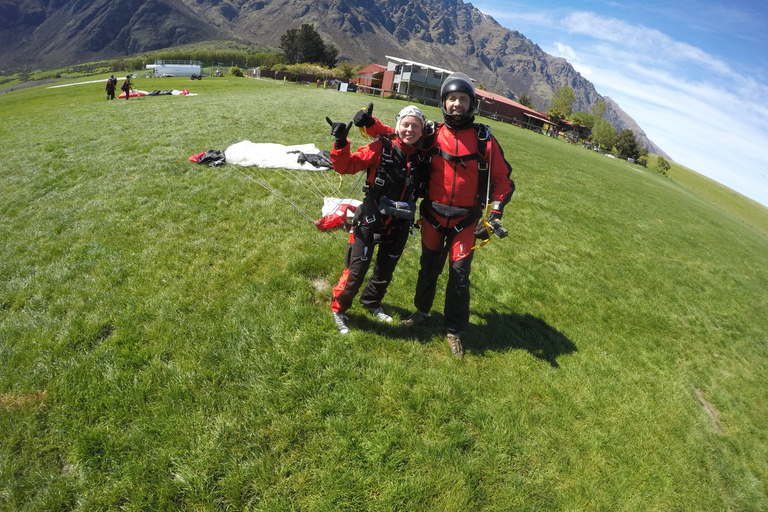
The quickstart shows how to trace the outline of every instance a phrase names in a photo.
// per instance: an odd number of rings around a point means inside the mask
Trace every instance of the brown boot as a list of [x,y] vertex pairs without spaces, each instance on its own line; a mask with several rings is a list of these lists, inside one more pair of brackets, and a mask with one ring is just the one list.
[[460,338],[458,334],[447,333],[447,339],[452,352],[457,358],[463,359],[464,355],[464,350],[460,340]]

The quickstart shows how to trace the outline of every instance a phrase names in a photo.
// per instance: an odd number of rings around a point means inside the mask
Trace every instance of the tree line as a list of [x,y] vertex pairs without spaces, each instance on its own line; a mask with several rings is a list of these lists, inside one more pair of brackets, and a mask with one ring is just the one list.
[[[646,166],[648,162],[648,149],[638,142],[634,133],[628,129],[618,132],[607,120],[603,119],[607,106],[603,100],[599,100],[592,108],[590,112],[579,111],[572,114],[572,106],[576,98],[574,92],[570,87],[565,86],[558,89],[553,97],[548,114],[555,123],[564,120],[587,127],[591,131],[590,139],[598,148],[615,153],[624,159],[632,159],[640,165]],[[669,168],[668,162],[660,157],[659,164],[659,169],[664,175]]]
[[[300,28],[287,30],[280,38],[280,53],[254,51],[247,47],[227,50],[198,50],[153,52],[142,58],[137,58],[126,61],[118,60],[110,62],[111,71],[124,71],[130,69],[141,69],[157,60],[192,60],[215,66],[227,66],[232,69],[260,67],[271,70],[313,74],[318,77],[326,75],[349,78],[354,78],[360,66],[353,67],[349,62],[343,62],[337,68],[338,50],[333,45],[325,43],[313,24],[304,23]],[[600,100],[592,107],[591,112],[572,112],[572,106],[576,98],[572,88],[565,86],[558,89],[553,97],[548,114],[554,123],[564,120],[587,127],[591,132],[590,140],[599,148],[616,153],[623,159],[632,159],[642,165],[647,165],[648,150],[636,140],[634,133],[627,129],[618,132],[603,116],[607,107],[604,101]],[[518,102],[532,109],[532,102],[530,96],[522,95]],[[660,160],[660,172],[666,173],[668,162]]]
[[[250,68],[260,67],[266,69],[281,71],[287,67],[302,64],[329,69],[337,68],[338,61],[338,50],[332,45],[325,43],[312,24],[304,24],[298,29],[289,29],[281,37],[280,52],[270,52],[258,51],[246,46],[226,50],[210,49],[169,50],[150,52],[142,56],[126,59],[117,59],[110,61],[110,70],[115,71],[124,71],[141,69],[157,60],[187,60],[198,61],[207,66]],[[351,64],[342,62],[341,69],[352,68]]]

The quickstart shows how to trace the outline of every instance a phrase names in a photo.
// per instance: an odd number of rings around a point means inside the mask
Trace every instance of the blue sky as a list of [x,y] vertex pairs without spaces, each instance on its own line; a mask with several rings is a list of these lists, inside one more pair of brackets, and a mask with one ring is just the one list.
[[601,95],[610,97],[641,126],[651,140],[674,160],[768,207],[768,4],[765,0],[717,2],[705,0],[622,2],[587,0],[566,3],[546,0],[477,0],[470,3],[503,26],[520,32],[551,55],[565,58],[587,79],[591,81]]

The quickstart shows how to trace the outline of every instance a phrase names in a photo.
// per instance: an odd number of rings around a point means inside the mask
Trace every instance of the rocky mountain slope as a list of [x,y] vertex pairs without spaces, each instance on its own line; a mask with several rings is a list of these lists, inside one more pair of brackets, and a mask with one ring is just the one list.
[[552,57],[518,32],[504,28],[493,19],[461,0],[230,0],[0,0],[0,19],[7,21],[0,25],[0,69],[21,66],[54,67],[123,56],[190,43],[215,40],[235,41],[267,50],[277,50],[282,33],[305,23],[312,23],[325,40],[339,49],[339,58],[357,64],[386,63],[386,54],[466,73],[492,92],[515,99],[523,94],[532,98],[534,108],[545,112],[555,91],[562,86],[571,86],[576,96],[574,111],[588,110],[601,98],[608,104],[606,118],[619,130],[629,128],[653,152],[663,154],[630,117],[608,98],[602,98],[591,83],[585,79],[564,59]]
[[635,134],[636,140],[643,142],[648,150],[653,153],[664,157],[670,160],[673,159],[649,139],[643,129],[636,123],[632,117],[627,114],[620,108],[618,104],[609,97],[605,95],[603,98],[607,106],[604,117],[612,126],[621,126],[621,130],[625,129],[629,129]]

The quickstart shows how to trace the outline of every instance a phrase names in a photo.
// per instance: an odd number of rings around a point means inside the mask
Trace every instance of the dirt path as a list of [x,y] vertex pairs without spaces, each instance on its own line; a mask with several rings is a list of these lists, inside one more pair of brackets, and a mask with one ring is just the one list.
[[13,91],[42,85],[46,85],[57,82],[62,79],[42,79],[40,80],[33,80],[20,83],[0,89],[0,93],[5,93]]

